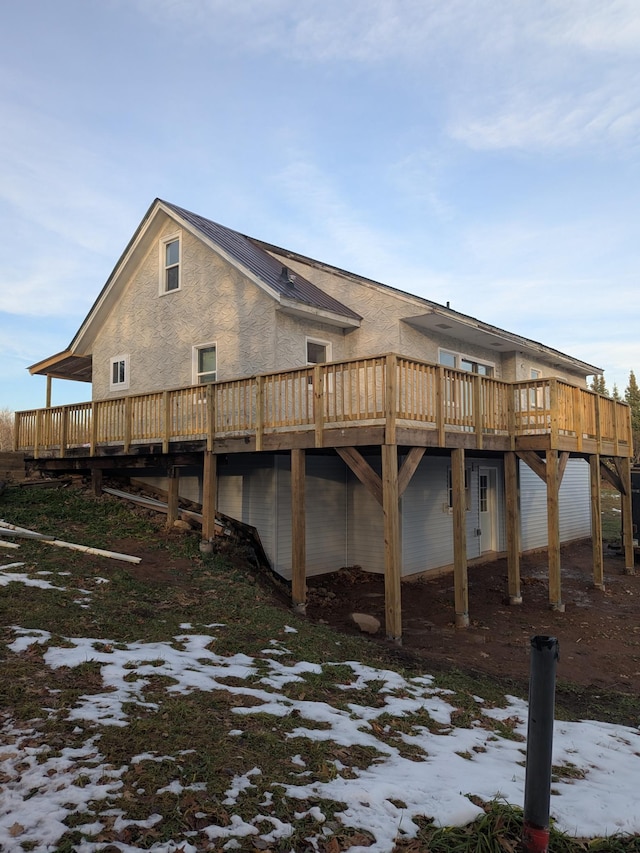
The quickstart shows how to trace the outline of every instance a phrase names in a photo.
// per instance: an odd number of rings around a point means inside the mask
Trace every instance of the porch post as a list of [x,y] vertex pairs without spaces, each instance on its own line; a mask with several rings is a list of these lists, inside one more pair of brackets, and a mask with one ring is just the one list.
[[172,465],[168,471],[168,507],[166,527],[171,528],[173,524],[178,518],[179,500],[179,467]]
[[601,513],[601,488],[600,457],[598,453],[589,455],[590,475],[591,515],[593,566],[593,576],[594,586],[602,591],[605,587],[604,578],[603,551]]
[[52,399],[52,377],[49,373],[46,376],[46,402],[45,404],[46,408],[50,408]]
[[514,606],[522,603],[520,575],[520,522],[518,476],[518,460],[515,452],[510,451],[505,454],[504,463],[505,469],[506,519],[508,586],[509,602]]
[[306,455],[304,449],[291,449],[291,458],[292,546],[292,603],[295,610],[302,613],[306,613],[306,523],[305,500],[306,478]]
[[451,451],[452,490],[453,496],[453,531],[455,606],[455,625],[459,628],[469,627],[468,596],[467,555],[466,526],[465,464],[465,453],[463,448],[456,448]]
[[202,502],[202,513],[203,517],[202,526],[202,540],[207,541],[213,539],[215,532],[215,524],[217,504],[217,457],[215,453],[208,450],[204,452],[203,467]]
[[382,470],[382,488],[384,527],[385,589],[385,617],[387,637],[400,645],[402,636],[401,587],[401,554],[398,481],[398,457],[396,444],[384,444],[381,448]]
[[560,483],[558,450],[546,450],[547,514],[548,542],[549,580],[549,600],[551,608],[564,613],[565,608],[561,598],[560,530],[559,525],[559,487]]

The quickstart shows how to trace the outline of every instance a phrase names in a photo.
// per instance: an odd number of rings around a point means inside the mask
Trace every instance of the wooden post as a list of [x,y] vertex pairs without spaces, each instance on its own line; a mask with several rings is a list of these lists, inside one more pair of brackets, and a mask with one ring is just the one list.
[[518,473],[518,458],[514,452],[507,452],[504,459],[505,471],[506,519],[507,556],[508,576],[508,591],[510,604],[517,605],[522,603],[520,575],[520,523]]
[[324,408],[325,404],[324,395],[324,386],[323,367],[320,362],[313,367],[313,400],[314,414],[315,436],[315,447],[323,447],[324,439]]
[[623,489],[621,496],[622,522],[622,528],[623,544],[625,559],[625,574],[631,575],[635,574],[635,565],[633,541],[632,493],[631,474],[631,458],[616,460],[616,465],[619,474],[622,481]]
[[50,408],[52,399],[52,376],[47,373],[46,380],[46,402],[45,404],[46,408]]
[[291,449],[291,491],[292,513],[292,602],[295,610],[302,613],[306,613],[306,514],[305,510],[306,468],[306,455],[304,449]]
[[101,468],[95,467],[91,467],[91,477],[92,489],[94,496],[98,497],[102,495],[102,490],[103,472]]
[[602,453],[602,439],[601,422],[600,395],[596,393],[595,402],[595,424],[596,428],[597,448],[597,453],[600,454]]
[[91,427],[90,450],[90,457],[95,456],[98,437],[98,408],[96,402],[92,400],[91,407]]
[[132,415],[133,409],[131,396],[126,396],[124,403],[124,438],[123,451],[125,454],[129,454],[132,436]]
[[401,645],[402,631],[401,592],[401,552],[398,483],[398,463],[397,444],[385,444],[381,446],[382,468],[385,577],[385,621],[387,637]]
[[162,394],[163,430],[162,441],[162,453],[166,455],[169,451],[169,442],[171,430],[171,404],[169,392],[165,390]]
[[68,406],[64,406],[61,412],[60,437],[60,441],[59,458],[64,458],[66,453],[66,447],[68,440],[68,426],[69,410]]
[[563,612],[565,608],[561,598],[560,532],[559,527],[559,462],[557,449],[546,451],[547,516],[548,539],[549,583],[549,598],[551,609]]
[[42,424],[43,412],[39,409],[36,413],[35,435],[34,438],[34,450],[33,448],[34,459],[39,459],[39,449],[41,440],[42,430]]
[[436,388],[436,427],[438,438],[437,445],[441,448],[445,446],[445,399],[446,395],[445,390],[445,373],[443,365],[437,365],[436,379],[437,383]]
[[465,469],[465,454],[464,449],[458,448],[451,451],[451,460],[453,507],[454,571],[455,603],[455,625],[459,628],[469,627],[468,598],[466,520]]
[[483,422],[482,399],[482,377],[476,374],[472,376],[473,390],[474,422],[474,427],[476,434],[476,449],[483,449]]
[[256,408],[255,439],[255,447],[256,451],[263,451],[264,417],[264,377],[260,375],[256,377],[256,400],[255,404]]
[[386,357],[385,409],[385,445],[395,445],[396,440],[397,388],[397,378],[396,374],[397,362],[397,356],[389,353]]
[[516,394],[520,395],[521,393],[520,389],[508,386],[506,394],[507,394],[507,415],[510,446],[511,451],[515,451],[516,447],[516,438],[515,399]]
[[590,474],[591,512],[593,567],[593,573],[594,587],[604,591],[604,575],[602,529],[601,510],[601,487],[600,458],[599,454],[593,454],[589,456]]
[[550,397],[550,439],[552,448],[556,450],[558,446],[559,428],[559,388],[557,378],[553,377],[549,379]]
[[179,502],[179,468],[176,466],[170,466],[168,472],[168,509],[166,527],[170,529],[178,518]]
[[212,451],[204,451],[203,468],[202,501],[202,513],[203,517],[202,528],[202,539],[206,541],[213,539],[215,532],[215,524],[217,504],[217,457]]

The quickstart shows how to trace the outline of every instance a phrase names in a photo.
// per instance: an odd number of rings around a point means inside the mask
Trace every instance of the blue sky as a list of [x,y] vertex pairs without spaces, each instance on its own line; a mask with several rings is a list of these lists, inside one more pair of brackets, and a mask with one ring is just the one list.
[[[160,196],[240,231],[416,293],[554,347],[605,369],[607,383],[625,389],[630,368],[640,373],[640,217],[640,4],[635,0],[474,0],[63,0],[22,0],[3,9],[3,49],[0,59],[0,228],[0,408],[22,409],[44,405],[44,378],[30,377],[25,367],[67,346],[153,199]],[[56,381],[53,390],[54,405],[88,398],[88,386]]]

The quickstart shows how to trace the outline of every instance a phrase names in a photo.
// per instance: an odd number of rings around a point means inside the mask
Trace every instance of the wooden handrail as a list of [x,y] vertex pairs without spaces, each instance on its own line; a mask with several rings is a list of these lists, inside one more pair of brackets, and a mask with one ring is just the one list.
[[63,457],[70,448],[87,445],[93,457],[99,445],[122,445],[125,453],[137,442],[158,442],[167,453],[173,440],[205,440],[210,451],[218,435],[254,436],[256,450],[263,449],[265,435],[283,430],[314,430],[314,445],[322,448],[326,429],[337,426],[379,423],[385,428],[385,443],[395,443],[398,426],[409,425],[437,431],[437,446],[446,447],[447,433],[463,432],[475,435],[475,447],[484,448],[489,434],[508,437],[511,450],[522,436],[548,434],[553,448],[567,435],[575,439],[577,451],[583,448],[587,439],[597,443],[597,453],[607,446],[613,454],[631,455],[632,448],[629,406],[554,377],[507,382],[391,353],[375,356],[300,367],[248,377],[125,397],[15,413],[15,449],[33,451],[34,457],[53,450]]

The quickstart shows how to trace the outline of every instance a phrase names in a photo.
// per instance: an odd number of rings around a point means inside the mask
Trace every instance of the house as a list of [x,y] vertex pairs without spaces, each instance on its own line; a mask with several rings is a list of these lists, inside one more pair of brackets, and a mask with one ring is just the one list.
[[[46,468],[91,470],[97,484],[102,471],[117,467],[166,485],[173,507],[179,493],[203,504],[205,538],[212,534],[215,509],[256,526],[275,570],[291,579],[294,604],[305,606],[305,576],[355,564],[385,575],[388,635],[401,636],[400,581],[434,569],[454,567],[456,624],[468,625],[467,563],[507,552],[509,600],[520,602],[519,554],[529,549],[549,547],[549,604],[561,610],[560,542],[594,536],[594,583],[603,586],[599,511],[600,470],[622,492],[627,569],[633,569],[630,511],[631,432],[628,406],[590,392],[586,378],[602,371],[569,355],[431,301],[246,236],[165,201],[155,199],[67,350],[31,366],[31,373],[47,375],[47,407],[16,415],[16,445]],[[51,378],[91,381],[92,403],[50,407]]]

